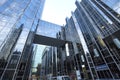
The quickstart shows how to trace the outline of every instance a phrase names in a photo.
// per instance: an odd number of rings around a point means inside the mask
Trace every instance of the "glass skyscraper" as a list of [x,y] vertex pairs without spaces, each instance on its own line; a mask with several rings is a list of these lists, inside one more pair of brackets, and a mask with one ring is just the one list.
[[42,13],[44,2],[46,0],[4,0],[3,2],[0,7],[0,43],[0,79],[3,80],[28,80],[29,76],[29,74],[32,57],[33,53],[32,55],[33,44],[32,43],[34,34],[36,31],[38,23]]
[[120,1],[118,0],[102,0],[105,4],[111,8],[116,12],[120,14]]
[[[108,5],[101,0],[83,0],[80,2],[76,1],[76,3],[77,9],[72,14],[72,21],[69,23],[74,23],[76,31],[77,31],[79,37],[80,43],[80,45],[78,49],[78,53],[74,55],[75,56],[73,60],[75,65],[76,65],[76,70],[80,70],[79,71],[81,75],[81,78],[86,79],[120,79],[120,65],[119,61],[120,37],[117,35],[120,35],[120,26],[119,13],[116,12]],[[73,45],[72,45],[74,50],[77,48],[74,48],[74,43]],[[71,71],[75,69],[73,68],[70,69],[72,69]],[[69,21],[71,20],[70,18]],[[113,2],[115,2],[114,0]],[[74,27],[73,25],[72,27]],[[81,46],[81,50],[80,48]],[[72,66],[74,67],[74,65]],[[78,55],[80,56],[77,56]]]
[[28,80],[31,75],[31,71],[32,59],[34,56],[35,50],[34,43],[39,44],[43,44],[47,45],[52,46],[45,49],[42,56],[41,75],[42,78],[55,77],[61,75],[68,75],[74,80],[75,78],[79,79],[88,80],[95,80],[102,79],[100,80],[107,79],[105,80],[112,79],[120,79],[120,25],[119,0],[111,0],[110,2],[107,0],[81,0],[81,2],[77,1],[75,3],[77,7],[70,18],[66,18],[66,25],[62,26],[52,23],[46,21],[40,20],[45,0],[21,0],[23,1],[17,0],[2,0],[0,8],[0,80]]
[[[109,0],[111,1],[105,0],[81,0],[81,2],[77,1],[75,3],[77,7],[75,11],[71,13],[73,14],[70,18],[66,18],[66,24],[62,32],[60,32],[64,34],[64,39],[66,42],[63,46],[59,47],[52,47],[48,49],[50,50],[45,51],[43,57],[42,56],[43,62],[47,61],[46,65],[45,63],[42,69],[44,69],[43,72],[46,77],[49,78],[48,76],[52,75],[53,77],[61,75],[69,75],[73,80],[77,77],[77,80],[83,79],[81,80],[106,80],[110,79],[112,80],[116,80],[120,79],[120,53],[119,55],[120,49],[120,18],[119,9],[120,9],[119,5],[116,4],[120,4],[118,0]],[[55,59],[55,62],[51,62],[52,60],[54,61]],[[58,38],[61,39],[61,37]]]

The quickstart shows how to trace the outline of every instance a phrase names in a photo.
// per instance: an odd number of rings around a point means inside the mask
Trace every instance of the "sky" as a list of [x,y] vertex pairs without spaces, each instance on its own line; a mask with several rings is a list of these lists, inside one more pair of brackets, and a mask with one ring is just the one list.
[[[65,19],[66,17],[70,17],[71,15],[71,11],[74,11],[76,7],[75,5],[75,1],[77,0],[46,0],[45,3],[42,16],[42,20],[43,20],[54,23],[60,25],[66,24],[65,23]],[[41,56],[43,51],[45,47],[46,46],[41,45],[37,46],[40,48],[38,49],[36,54],[37,54],[36,58],[35,59],[35,65],[36,67],[38,63],[41,63]],[[0,0],[0,6],[6,2],[8,0]]]
[[[68,17],[70,18],[71,14],[71,11],[74,11],[76,7],[75,2],[77,0],[46,0],[45,3],[42,15],[42,18],[41,19],[46,21],[54,23],[60,25],[65,25],[65,18]],[[45,47],[44,45],[39,45],[37,51],[35,61],[35,65],[34,66],[36,67],[38,63],[41,63],[41,56],[43,51]]]
[[65,19],[66,17],[70,17],[71,15],[71,11],[74,11],[76,7],[75,2],[77,0],[46,0],[43,12],[42,17],[42,19],[50,22],[55,23],[59,25],[61,25],[65,24]]

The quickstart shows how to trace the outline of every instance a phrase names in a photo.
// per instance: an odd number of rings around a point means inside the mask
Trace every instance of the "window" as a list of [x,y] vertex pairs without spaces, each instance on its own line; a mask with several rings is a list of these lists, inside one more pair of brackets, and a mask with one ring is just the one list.
[[2,80],[12,80],[14,72],[14,70],[6,70]]
[[19,56],[15,55],[14,54],[11,58],[11,59],[8,65],[8,68],[12,68],[12,69],[16,68],[18,60],[19,60]]
[[62,80],[70,80],[70,78],[68,77],[62,77]]

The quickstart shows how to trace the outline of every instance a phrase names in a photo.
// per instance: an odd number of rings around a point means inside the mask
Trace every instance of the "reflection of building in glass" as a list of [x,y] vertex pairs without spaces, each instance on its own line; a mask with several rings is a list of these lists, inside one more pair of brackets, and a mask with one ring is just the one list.
[[111,8],[116,12],[120,14],[120,0],[102,0],[105,4]]
[[[72,11],[72,15],[70,18],[66,18],[66,23],[65,27],[61,33],[64,35],[64,40],[66,40],[66,44],[62,46],[58,47],[50,47],[49,50],[45,50],[44,54],[42,58],[43,60],[42,71],[44,71],[40,74],[46,76],[47,77],[50,75],[54,76],[63,75],[68,75],[72,77],[73,79],[77,76],[77,79],[86,79],[90,80],[101,79],[120,79],[120,53],[119,55],[120,49],[120,20],[119,13],[115,12],[107,3],[102,2],[102,0],[83,0],[80,2],[76,1],[76,4],[77,8],[73,13]],[[56,36],[62,36],[61,34],[60,34]],[[56,38],[61,39],[61,37]]]
[[40,20],[37,31],[37,34],[42,35],[48,37],[56,38],[56,34],[60,32],[61,32],[61,26],[56,24],[52,23],[46,21]]
[[[35,48],[33,43],[40,44],[45,44],[53,47],[47,47],[44,51],[42,57],[41,74],[42,78],[46,79],[47,78],[51,76],[65,75],[69,75],[72,79],[78,78],[76,79],[86,79],[90,80],[101,79],[120,79],[120,23],[120,14],[104,0],[83,0],[80,2],[76,1],[76,4],[77,8],[73,13],[72,11],[72,16],[70,18],[66,18],[66,23],[67,23],[64,27],[45,21],[38,19],[41,17],[44,1],[45,0],[21,0],[23,1],[15,0],[6,0],[5,2],[1,3],[0,12],[0,48],[0,79],[3,80],[28,80],[29,76],[30,75],[31,75],[30,69],[32,64],[32,58],[34,58]],[[118,11],[119,7],[120,6],[116,6]],[[116,1],[118,0],[113,0]]]
[[0,10],[0,46],[0,80],[23,80],[21,79],[27,80],[29,76],[30,67],[31,63],[32,56],[33,51],[32,53],[33,46],[32,42],[34,34],[36,30],[36,29],[39,19],[41,16],[44,3],[44,0],[6,0],[2,5],[1,3]]

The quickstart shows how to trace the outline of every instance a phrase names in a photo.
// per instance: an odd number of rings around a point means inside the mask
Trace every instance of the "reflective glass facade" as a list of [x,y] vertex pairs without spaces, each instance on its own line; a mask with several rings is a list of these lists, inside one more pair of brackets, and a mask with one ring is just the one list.
[[57,33],[61,32],[61,26],[56,24],[52,23],[46,21],[40,20],[37,31],[37,34],[40,35],[48,37],[55,38],[57,37]]
[[120,14],[120,1],[118,0],[102,0],[103,2],[115,11]]
[[[112,79],[120,79],[120,35],[120,16],[118,12],[113,8],[114,3],[109,3],[112,5],[110,5],[104,0],[83,0],[80,2],[76,1],[76,4],[77,8],[73,13],[72,11],[72,16],[70,18],[66,18],[66,22],[67,24],[63,27],[59,25],[45,21],[41,20],[40,19],[42,13],[44,2],[44,0],[21,0],[23,1],[15,0],[5,0],[2,4],[1,2],[0,11],[0,66],[0,80],[28,80],[31,74],[30,70],[32,63],[32,58],[34,58],[35,49],[33,44],[33,40],[35,36],[37,36],[38,42],[42,37],[40,36],[49,37],[51,38],[43,38],[48,42],[44,42],[48,44],[51,43],[51,45],[53,40],[54,42],[52,43],[56,44],[61,42],[59,41],[63,41],[62,46],[52,47],[46,48],[43,54],[42,59],[42,65],[41,74],[42,78],[46,79],[48,76],[69,75],[73,80],[77,78],[79,80],[79,79],[88,80],[107,79],[105,80]],[[116,5],[117,9],[120,7]],[[56,39],[56,43],[55,42]]]
[[34,34],[37,28],[37,25],[41,16],[43,8],[44,2],[44,0],[10,0],[6,0],[0,7],[0,34],[1,38],[0,39],[0,79],[3,80],[23,80],[21,79],[27,80],[29,76],[29,74],[32,56],[33,55],[32,52],[33,46],[32,42]]
[[[117,56],[119,53],[119,45],[116,44],[119,44],[120,37],[117,35],[120,35],[119,26],[118,27],[120,19],[119,21],[118,18],[120,17],[116,17],[114,13],[109,11],[109,10],[106,6],[108,5],[103,4],[102,1],[98,0],[83,0],[80,2],[76,1],[76,3],[77,9],[72,13],[72,17],[68,20],[72,22],[69,23],[74,23],[74,26],[71,26],[75,28],[79,37],[80,42],[79,46],[72,43],[73,44],[68,44],[72,47],[69,47],[69,49],[75,52],[71,53],[73,58],[71,58],[70,63],[68,60],[68,67],[71,63],[71,68],[67,68],[70,74],[73,73],[72,70],[77,71],[79,71],[81,76],[80,77],[84,79],[120,79],[119,74],[120,74],[119,57]],[[103,6],[107,9],[103,11],[102,11],[103,9],[99,7],[102,6]],[[113,21],[113,19],[116,19],[116,21]],[[66,25],[70,24],[68,23],[68,21]],[[106,13],[106,12],[110,12],[111,13]],[[100,6],[97,5],[99,4]],[[111,17],[109,16],[112,15]],[[73,32],[68,32],[71,33]],[[77,51],[77,55],[76,53]],[[72,21],[71,19],[72,18]],[[79,49],[76,49],[77,48]],[[115,66],[112,66],[113,65]]]
[[[66,40],[66,42],[64,46],[60,47],[50,47],[44,54],[42,60],[43,58],[43,63],[47,64],[43,64],[42,68],[43,72],[44,73],[40,74],[44,76],[44,78],[48,78],[50,75],[54,77],[60,75],[68,75],[74,80],[77,78],[77,80],[103,80],[119,80],[120,78],[120,53],[119,55],[120,49],[120,20],[119,13],[118,13],[107,3],[113,4],[116,0],[109,0],[111,1],[105,0],[82,0],[81,2],[77,1],[75,3],[77,7],[75,11],[71,13],[73,14],[70,18],[66,18],[66,24],[63,31],[61,33],[65,34],[64,35],[64,40]],[[56,37],[61,40],[61,37]],[[54,62],[51,63],[52,59]],[[116,5],[116,7],[120,7],[118,6]],[[110,2],[114,1],[111,3]]]

